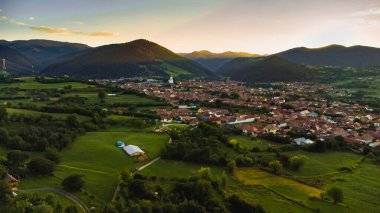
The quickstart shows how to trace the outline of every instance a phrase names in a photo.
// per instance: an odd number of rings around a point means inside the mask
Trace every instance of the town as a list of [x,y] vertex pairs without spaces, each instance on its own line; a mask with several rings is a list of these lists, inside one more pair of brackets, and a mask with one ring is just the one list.
[[199,119],[213,122],[224,128],[236,128],[241,130],[243,134],[254,136],[262,135],[270,133],[281,136],[304,136],[294,140],[297,144],[306,143],[312,143],[316,140],[322,141],[326,138],[340,136],[348,143],[357,144],[357,152],[362,152],[366,145],[373,147],[380,145],[380,115],[367,105],[351,104],[332,99],[331,94],[345,94],[342,90],[331,86],[314,83],[274,83],[270,86],[262,87],[247,87],[243,82],[229,81],[181,81],[174,83],[172,76],[167,83],[159,83],[153,80],[142,81],[137,83],[131,82],[121,84],[121,88],[136,90],[151,97],[159,98],[171,104],[173,109],[160,108],[156,111],[163,123],[174,122],[180,122],[192,125],[197,125]]

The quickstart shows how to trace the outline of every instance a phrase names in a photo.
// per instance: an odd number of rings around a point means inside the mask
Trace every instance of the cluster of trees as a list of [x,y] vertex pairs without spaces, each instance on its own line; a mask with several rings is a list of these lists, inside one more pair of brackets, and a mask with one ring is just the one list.
[[228,196],[224,194],[223,187],[223,180],[218,181],[214,180],[209,168],[202,168],[197,172],[197,176],[191,177],[187,179],[180,179],[174,178],[169,180],[163,179],[158,179],[154,177],[148,178],[138,174],[131,177],[128,175],[123,175],[123,179],[121,184],[120,192],[115,202],[108,204],[105,210],[106,213],[127,212],[178,212],[182,213],[193,212],[201,213],[206,212],[256,212],[258,213],[265,212],[261,206],[246,202],[237,195]]
[[78,208],[73,205],[65,208],[59,200],[57,195],[53,194],[48,194],[44,196],[32,193],[28,193],[20,194],[15,197],[11,194],[11,192],[8,188],[4,183],[0,183],[0,211],[3,212],[13,213],[28,212],[54,212],[71,213],[75,213],[79,212]]
[[214,124],[207,122],[201,122],[197,128],[186,128],[179,132],[175,131],[170,132],[172,143],[167,144],[161,151],[161,157],[165,159],[172,159],[179,160],[202,163],[207,163],[225,166],[227,163],[227,153],[222,151],[221,147],[228,142],[228,138],[219,127]]
[[[62,149],[74,141],[76,137],[85,132],[85,129],[79,121],[76,115],[68,116],[66,120],[55,120],[50,116],[43,115],[37,116],[33,116],[20,114],[16,114],[9,117],[5,116],[5,120],[10,121],[13,123],[21,123],[18,129],[8,129],[4,127],[0,127],[0,143],[11,149],[15,149],[31,151],[44,151],[50,148]],[[0,114],[1,116],[3,110],[0,109]]]
[[47,176],[52,174],[56,168],[56,164],[60,162],[60,157],[58,153],[54,150],[49,150],[45,153],[44,157],[39,157],[30,159],[29,155],[24,152],[18,150],[7,152],[6,159],[0,159],[1,165],[5,167],[8,172],[20,178],[26,177],[28,174],[40,176]]

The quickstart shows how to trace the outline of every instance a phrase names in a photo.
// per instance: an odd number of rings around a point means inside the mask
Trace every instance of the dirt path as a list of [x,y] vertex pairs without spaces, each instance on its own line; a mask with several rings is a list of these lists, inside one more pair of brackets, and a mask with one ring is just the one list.
[[88,206],[81,200],[75,195],[71,193],[67,192],[62,189],[54,187],[43,187],[39,188],[29,189],[23,190],[19,190],[20,193],[24,192],[43,191],[49,191],[54,192],[63,196],[72,201],[78,206],[82,209],[82,211],[86,213],[90,213],[90,210]]
[[[148,163],[138,168],[137,167],[136,173],[143,170],[144,169],[148,167],[160,159],[160,157],[158,157],[154,159]],[[120,189],[120,184],[121,180],[119,180],[116,187],[114,192],[113,194],[112,201],[115,201],[117,195]]]

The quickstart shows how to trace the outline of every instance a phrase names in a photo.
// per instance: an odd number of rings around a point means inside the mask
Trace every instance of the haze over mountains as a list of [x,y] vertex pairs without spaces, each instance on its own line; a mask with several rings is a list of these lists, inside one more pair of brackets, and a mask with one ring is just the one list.
[[306,67],[302,65],[296,64],[287,60],[277,56],[268,56],[270,57],[250,58],[237,58],[229,62],[220,68],[218,72],[222,75],[229,77],[233,80],[241,81],[246,82],[271,82],[280,81],[285,82],[306,80],[311,73]]
[[71,54],[85,50],[90,48],[89,46],[82,44],[65,42],[46,40],[35,39],[31,40],[22,40],[10,41],[0,40],[0,44],[7,46],[16,50],[27,57],[35,63],[35,66],[43,67],[50,64],[55,62],[58,58],[60,60],[64,58],[69,54]]
[[357,46],[347,47],[339,45],[332,45],[324,47],[312,49],[303,47],[291,49],[277,54],[275,54],[295,63],[303,64],[308,65],[327,65],[340,66],[363,67],[380,66],[380,48],[376,48],[364,46]]
[[55,76],[66,75],[81,78],[110,78],[144,76],[158,76],[167,77],[171,74],[177,78],[192,78],[196,77],[207,78],[224,75],[236,80],[249,81],[298,81],[303,80],[310,75],[310,70],[301,65],[321,65],[363,67],[380,67],[380,48],[360,46],[347,47],[336,45],[311,49],[303,47],[292,49],[269,56],[240,52],[213,53],[206,50],[177,54],[164,47],[149,41],[141,39],[126,43],[106,45],[94,48],[81,44],[44,40],[8,41],[0,40],[0,58],[6,58],[8,62],[8,70],[13,75],[31,75],[32,71],[31,66],[34,65],[35,69],[43,75]]
[[201,50],[203,51],[195,51],[191,53],[181,53],[180,55],[184,56],[193,60],[197,62],[213,72],[215,72],[221,67],[228,62],[236,58],[241,57],[258,57],[261,55],[242,52],[235,52],[229,51],[221,53],[213,53],[209,51],[205,50]]

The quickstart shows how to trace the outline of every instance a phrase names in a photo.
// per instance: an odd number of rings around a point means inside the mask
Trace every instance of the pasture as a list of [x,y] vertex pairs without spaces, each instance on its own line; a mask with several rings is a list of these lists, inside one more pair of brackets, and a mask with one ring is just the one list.
[[74,89],[80,89],[92,87],[96,87],[94,86],[83,83],[77,82],[51,83],[41,83],[36,81],[31,77],[24,77],[26,78],[21,78],[19,79],[23,81],[22,82],[4,83],[0,83],[0,89],[3,88],[10,88],[31,89],[62,89],[65,87],[70,86]]

